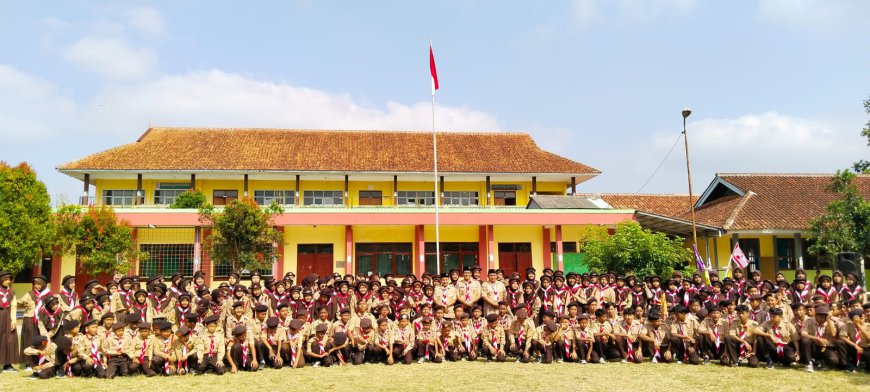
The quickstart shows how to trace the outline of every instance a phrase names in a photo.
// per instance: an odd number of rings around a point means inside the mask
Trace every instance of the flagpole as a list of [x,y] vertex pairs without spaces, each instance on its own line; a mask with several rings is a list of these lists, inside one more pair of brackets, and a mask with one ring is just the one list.
[[[439,210],[439,205],[441,200],[439,187],[438,166],[437,143],[437,135],[435,121],[435,91],[433,83],[432,96],[432,106],[431,104],[432,114],[433,152],[434,172],[433,176],[435,191],[435,221],[436,243],[436,272],[439,276],[441,272],[440,264],[441,262],[440,255],[440,233]],[[430,37],[430,52],[431,54],[432,46],[432,42]]]

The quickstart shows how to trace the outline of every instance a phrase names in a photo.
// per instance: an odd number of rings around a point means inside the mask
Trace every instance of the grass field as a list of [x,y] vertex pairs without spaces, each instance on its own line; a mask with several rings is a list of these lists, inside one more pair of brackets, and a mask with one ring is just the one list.
[[821,389],[829,391],[870,391],[870,375],[863,373],[848,374],[841,371],[805,373],[802,368],[768,370],[764,369],[730,368],[717,365],[697,366],[674,364],[630,364],[610,363],[601,365],[488,363],[480,361],[474,363],[462,362],[457,363],[397,365],[390,367],[382,365],[367,365],[343,367],[266,370],[255,373],[147,378],[140,376],[110,380],[88,379],[66,379],[30,380],[24,372],[0,374],[0,391],[143,391],[194,390],[213,391],[219,389],[225,391],[358,391],[365,388],[371,391],[440,391],[449,390],[522,391],[547,390],[648,391],[817,391]]

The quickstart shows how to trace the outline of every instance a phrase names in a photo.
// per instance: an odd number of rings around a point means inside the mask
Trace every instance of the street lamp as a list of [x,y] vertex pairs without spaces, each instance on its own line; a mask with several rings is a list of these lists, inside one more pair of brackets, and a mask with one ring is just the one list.
[[683,135],[685,144],[687,173],[689,193],[689,200],[690,206],[692,227],[693,243],[696,250],[697,248],[697,237],[695,213],[692,188],[692,184],[690,164],[689,151],[686,127],[687,118],[691,115],[692,112],[690,108],[685,108],[682,110],[683,124]]

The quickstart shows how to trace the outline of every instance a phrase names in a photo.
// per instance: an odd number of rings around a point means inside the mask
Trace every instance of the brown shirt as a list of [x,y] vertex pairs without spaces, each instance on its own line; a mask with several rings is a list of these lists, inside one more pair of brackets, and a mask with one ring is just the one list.
[[[57,346],[53,343],[49,341],[48,345],[45,349],[41,350],[31,347],[25,347],[23,354],[36,357],[33,362],[37,365],[33,367],[33,370],[38,371],[55,366],[56,360],[56,356]],[[42,361],[39,360],[41,355]]]
[[799,332],[794,325],[787,321],[783,320],[776,326],[774,326],[772,321],[765,322],[759,327],[762,332],[775,336],[778,334],[782,343],[789,343],[800,338]]

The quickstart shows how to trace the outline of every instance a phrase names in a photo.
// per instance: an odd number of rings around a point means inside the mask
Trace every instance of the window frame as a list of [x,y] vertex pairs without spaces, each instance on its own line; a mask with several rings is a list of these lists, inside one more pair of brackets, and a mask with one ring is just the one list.
[[[461,270],[467,266],[474,266],[479,265],[479,242],[440,242],[440,254],[441,258],[440,262],[441,272],[445,272],[449,271],[445,257],[454,256],[459,257],[459,263],[456,268]],[[432,273],[436,273],[436,270],[431,270],[429,266],[437,267],[434,263],[434,258],[438,256],[435,251],[435,242],[426,242],[424,245],[424,267],[426,272]],[[466,257],[471,257],[474,261],[466,266]]]
[[[344,205],[344,191],[338,190],[304,190],[302,199],[304,206],[322,206],[331,207]],[[323,203],[323,201],[327,200],[332,199],[332,203]],[[316,203],[317,200],[321,200],[321,203]]]
[[[364,273],[360,268],[361,264],[361,257],[371,257],[371,267],[366,271],[375,274],[382,275],[389,273],[399,276],[403,276],[409,274],[413,274],[413,244],[409,242],[398,242],[394,243],[356,243],[354,247],[355,253],[355,266],[357,274]],[[391,271],[383,273],[378,272],[377,265],[379,255],[390,255],[391,261]],[[407,274],[399,272],[397,268],[399,261],[399,257],[404,257],[407,261]],[[403,250],[399,248],[405,248],[408,250]]]
[[[254,200],[258,205],[263,206],[271,205],[272,201],[266,202],[266,200],[283,200],[283,202],[277,203],[282,206],[291,206],[296,204],[295,190],[267,189],[260,189],[253,192]],[[266,196],[270,191],[273,196]],[[281,196],[277,196],[280,191]]]
[[[103,189],[101,194],[101,198],[103,205],[118,206],[131,206],[135,205],[137,197],[136,190],[132,189]],[[115,192],[129,193],[129,195],[124,194],[115,196],[113,193]],[[122,202],[117,204],[109,200],[120,199]],[[131,203],[127,204],[125,203],[128,198]]]
[[[435,191],[409,190],[411,191],[397,191],[397,205],[409,207],[418,207],[435,206]],[[410,203],[411,199],[414,203]],[[423,203],[419,203],[422,199]]]
[[446,206],[450,206],[471,207],[480,205],[480,201],[479,192],[475,191],[444,191],[442,199],[442,204]]

